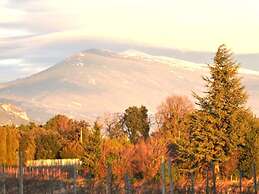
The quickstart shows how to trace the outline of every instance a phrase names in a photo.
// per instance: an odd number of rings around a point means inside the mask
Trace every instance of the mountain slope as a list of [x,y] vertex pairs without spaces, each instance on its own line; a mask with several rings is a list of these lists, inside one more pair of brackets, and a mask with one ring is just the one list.
[[25,124],[29,123],[30,120],[26,113],[21,109],[13,105],[9,104],[0,104],[0,125],[14,124],[15,125]]
[[[0,90],[0,96],[2,101],[15,103],[25,109],[33,119],[40,120],[45,120],[54,114],[61,113],[74,117],[83,119],[97,116],[105,112],[121,112],[129,106],[142,104],[147,105],[151,112],[155,111],[158,104],[167,96],[173,94],[177,94],[191,96],[193,90],[199,92],[203,90],[203,84],[201,76],[208,73],[207,65],[193,63],[168,57],[154,56],[132,50],[119,53],[103,50],[96,50],[92,49],[79,53],[68,58],[62,62],[44,71],[27,78],[18,80],[4,84]],[[252,109],[258,113],[259,107],[258,102],[256,102],[256,96],[258,96],[259,82],[259,76],[258,72],[244,69],[240,69],[244,78],[244,82],[249,92],[250,98],[249,103],[253,105]]]

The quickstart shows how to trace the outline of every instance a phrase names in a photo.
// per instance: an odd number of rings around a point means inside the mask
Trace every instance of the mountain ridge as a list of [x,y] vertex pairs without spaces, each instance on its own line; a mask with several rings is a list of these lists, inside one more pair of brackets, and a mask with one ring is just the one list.
[[[24,108],[33,119],[44,121],[55,114],[66,114],[73,117],[79,117],[80,119],[93,118],[105,112],[121,112],[129,106],[134,105],[147,105],[151,112],[155,112],[157,107],[166,96],[171,95],[186,95],[192,99],[192,91],[201,92],[203,89],[203,84],[201,76],[208,74],[208,70],[207,65],[194,63],[178,59],[161,56],[155,56],[134,50],[119,52],[115,52],[107,50],[92,49],[80,52],[67,58],[61,62],[43,71],[26,78],[6,83],[0,89],[0,98],[8,102],[12,102]],[[259,106],[255,99],[258,94],[259,82],[259,76],[258,72],[242,68],[240,72],[251,97],[248,105],[256,106],[252,109],[258,114]]]

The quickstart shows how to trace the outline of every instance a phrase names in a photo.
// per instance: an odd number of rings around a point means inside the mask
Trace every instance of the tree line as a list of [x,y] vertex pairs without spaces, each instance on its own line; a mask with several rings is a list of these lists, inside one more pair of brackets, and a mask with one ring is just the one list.
[[174,179],[180,181],[191,174],[201,179],[205,177],[206,171],[210,166],[212,162],[218,167],[218,176],[228,179],[233,175],[238,176],[239,172],[249,179],[252,175],[251,167],[255,164],[259,167],[259,120],[246,105],[248,96],[238,74],[239,65],[235,61],[231,52],[222,44],[218,49],[212,64],[208,65],[210,74],[203,77],[206,90],[202,95],[194,94],[196,106],[186,96],[169,96],[157,109],[155,118],[151,118],[145,106],[130,106],[122,113],[107,114],[99,118],[93,123],[71,119],[63,115],[58,115],[52,118],[43,125],[38,125],[34,123],[17,127],[13,126],[0,126],[0,164],[16,165],[18,160],[18,150],[22,150],[25,162],[29,160],[44,159],[79,158],[82,162],[82,167],[94,180],[99,180],[105,177],[107,167],[111,165],[113,174],[118,184],[123,183],[125,174],[129,175],[134,183],[139,185],[148,182],[157,181],[161,175],[160,168],[162,158],[168,159],[173,163]]

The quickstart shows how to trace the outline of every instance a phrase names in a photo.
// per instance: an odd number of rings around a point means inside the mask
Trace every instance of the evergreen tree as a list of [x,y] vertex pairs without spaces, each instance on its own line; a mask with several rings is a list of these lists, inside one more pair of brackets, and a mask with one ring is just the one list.
[[245,141],[244,143],[240,145],[239,152],[240,154],[238,163],[238,167],[239,171],[242,171],[243,175],[243,176],[250,177],[252,176],[252,167],[253,165],[256,161],[259,149],[258,150],[258,145],[256,144],[258,140],[259,128],[258,123],[257,125],[256,120],[253,116],[252,113],[248,114],[245,114],[244,112],[243,117],[244,115],[244,121],[243,119],[242,125],[245,125],[248,129],[245,135]]
[[84,154],[84,150],[82,146],[79,141],[67,141],[65,145],[63,147],[60,152],[60,156],[62,159],[67,158],[69,159],[74,158],[81,158]]
[[126,132],[130,141],[131,142],[136,144],[140,137],[142,137],[146,140],[149,136],[149,132],[150,128],[148,117],[148,111],[146,107],[144,106],[142,106],[139,108],[135,106],[131,107],[130,107],[127,109],[125,111],[123,120],[125,129]]
[[222,162],[227,160],[229,156],[239,145],[244,143],[244,132],[248,129],[244,126],[242,126],[242,115],[246,110],[245,105],[247,98],[244,88],[241,84],[241,80],[238,76],[238,71],[239,65],[233,60],[232,53],[222,44],[218,49],[218,50],[214,59],[214,64],[209,65],[210,75],[203,78],[206,82],[207,91],[203,97],[194,94],[198,102],[199,110],[195,111],[191,117],[189,131],[189,142],[185,142],[185,146],[182,146],[189,154],[186,158],[192,159],[190,167],[195,168],[200,168],[203,164],[208,165],[212,161]]
[[97,170],[98,166],[98,162],[101,156],[101,145],[102,141],[101,132],[101,127],[96,121],[94,124],[92,133],[89,137],[88,141],[84,143],[83,148],[84,146],[84,154],[82,158],[83,165],[87,168],[92,175],[96,177],[98,172]]
[[256,135],[255,144],[255,161],[257,172],[258,174],[259,172],[259,118],[257,118],[255,122]]
[[36,139],[36,150],[35,155],[36,159],[53,159],[60,158],[59,154],[62,147],[61,140],[62,137],[56,132],[54,131],[43,131]]

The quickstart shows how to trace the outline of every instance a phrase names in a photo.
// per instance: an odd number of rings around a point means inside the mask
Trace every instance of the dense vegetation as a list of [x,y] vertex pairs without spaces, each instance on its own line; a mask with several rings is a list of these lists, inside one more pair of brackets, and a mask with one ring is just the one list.
[[17,127],[11,126],[1,126],[0,131],[0,163],[11,164],[17,164],[17,152],[19,148],[23,151],[24,161],[38,159],[69,158],[81,158],[83,166],[93,178],[97,180],[105,177],[107,165],[112,166],[112,171],[118,182],[123,182],[125,173],[132,177],[137,185],[149,181],[155,181],[160,175],[160,167],[162,158],[168,158],[173,161],[175,180],[185,176],[189,176],[189,173],[196,173],[197,177],[205,177],[204,173],[213,161],[220,168],[218,173],[221,177],[228,178],[241,170],[246,177],[251,177],[251,167],[255,162],[259,168],[259,121],[246,106],[247,95],[238,75],[238,65],[234,60],[229,50],[223,44],[217,51],[213,64],[209,65],[210,75],[203,78],[206,83],[206,92],[201,96],[194,94],[197,106],[195,107],[187,97],[179,96],[171,96],[159,105],[155,118],[149,117],[147,108],[143,106],[139,107],[134,106],[127,108],[123,114],[108,114],[99,118],[92,124],[85,121],[77,121],[62,115],[58,115],[51,119],[45,125],[37,125],[33,123]]

